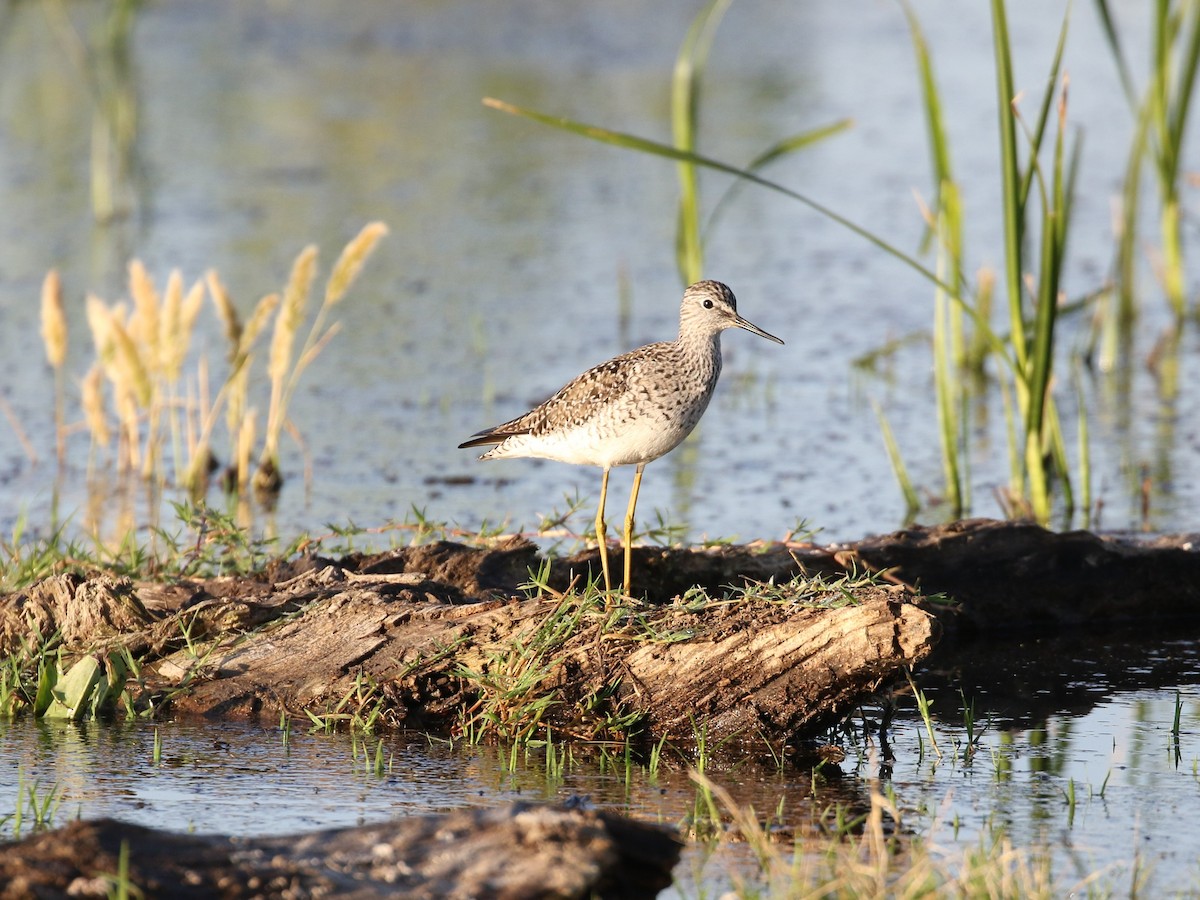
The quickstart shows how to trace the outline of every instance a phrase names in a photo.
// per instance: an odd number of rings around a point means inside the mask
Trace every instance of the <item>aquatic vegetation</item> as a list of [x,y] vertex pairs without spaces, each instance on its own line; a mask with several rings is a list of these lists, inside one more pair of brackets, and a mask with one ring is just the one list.
[[143,898],[145,895],[141,888],[134,882],[130,875],[130,846],[128,840],[121,840],[118,856],[118,867],[116,873],[106,874],[101,876],[107,884],[108,896],[114,900],[131,900],[131,898]]
[[337,703],[329,706],[320,713],[306,707],[303,711],[310,720],[313,732],[332,733],[342,725],[355,735],[371,735],[378,729],[395,723],[390,721],[383,685],[359,670],[356,674],[350,687]]
[[477,697],[475,703],[464,709],[458,731],[474,743],[484,739],[495,738],[516,744],[528,741],[536,735],[546,712],[559,703],[556,689],[544,687],[560,670],[565,660],[564,643],[575,635],[585,614],[595,615],[603,611],[603,593],[594,586],[581,595],[563,594],[552,614],[544,619],[528,636],[515,639],[505,648],[489,653],[482,666],[474,669],[464,665],[457,666],[455,673]]
[[[717,171],[800,202],[903,262],[934,285],[933,357],[937,397],[935,406],[945,482],[945,508],[952,518],[970,512],[968,403],[987,400],[985,391],[997,392],[1006,414],[1011,476],[998,499],[1008,516],[1031,516],[1044,523],[1058,510],[1068,522],[1077,511],[1089,519],[1092,493],[1085,406],[1079,404],[1078,444],[1072,465],[1054,389],[1067,381],[1055,374],[1065,365],[1057,336],[1062,316],[1091,307],[1106,294],[1102,287],[1069,304],[1062,293],[1072,202],[1081,156],[1081,141],[1068,141],[1068,81],[1061,68],[1068,22],[1064,19],[1051,67],[1031,121],[1023,117],[1016,103],[1022,94],[1014,76],[1005,2],[991,0],[1002,182],[1000,209],[1004,238],[1002,279],[986,267],[977,271],[973,286],[967,274],[963,188],[955,177],[931,52],[912,10],[905,6],[914,48],[934,174],[933,199],[922,210],[935,257],[933,268],[810,197],[760,176],[757,165],[777,157],[769,153],[744,168],[696,153],[699,79],[718,24],[728,4],[713,0],[697,15],[678,55],[672,99],[673,145],[487,98],[484,105],[598,141],[675,161],[679,167],[682,187],[678,246],[679,268],[686,277],[696,277],[703,260],[698,223],[697,168]],[[1138,173],[1142,156],[1153,143],[1163,211],[1166,268],[1180,272],[1177,197],[1179,155],[1200,49],[1200,16],[1164,0],[1155,5],[1155,76],[1141,112],[1146,133],[1135,145],[1129,172]],[[918,500],[885,417],[880,416],[884,442],[911,515]],[[1131,84],[1105,2],[1097,0],[1125,81]],[[996,288],[1007,302],[1006,328],[992,325],[992,298]],[[1133,252],[1132,226],[1124,229],[1124,253]],[[1183,276],[1168,276],[1178,286]]]
[[1180,197],[1182,152],[1197,72],[1200,67],[1200,11],[1194,3],[1156,0],[1151,11],[1153,29],[1148,83],[1139,99],[1108,0],[1095,0],[1095,5],[1135,121],[1135,129],[1122,196],[1117,289],[1120,300],[1118,320],[1128,321],[1133,315],[1136,295],[1135,264],[1142,172],[1148,163],[1158,186],[1161,257],[1155,271],[1178,322],[1187,312]]
[[[1064,262],[1073,184],[1078,162],[1078,142],[1068,165],[1064,163],[1067,99],[1067,78],[1058,86],[1067,31],[1065,19],[1035,124],[1024,123],[1018,111],[1005,3],[995,0],[992,7],[1002,182],[1001,206],[1004,240],[1004,289],[1008,304],[1008,334],[998,339],[988,322],[993,278],[983,274],[979,291],[969,290],[964,268],[962,186],[955,180],[932,59],[914,12],[905,6],[917,62],[933,163],[934,201],[925,216],[936,246],[939,283],[935,287],[933,339],[934,377],[947,502],[951,516],[958,517],[969,508],[969,488],[964,476],[968,438],[963,412],[971,386],[970,371],[981,374],[984,360],[977,354],[969,361],[963,334],[965,312],[979,334],[975,346],[984,347],[1007,378],[1001,392],[1016,399],[1009,431],[1012,472],[1005,500],[1011,513],[1048,521],[1052,509],[1051,480],[1055,478],[1068,514],[1073,510],[1072,484],[1054,397],[1051,392],[1056,356],[1056,324],[1060,314],[1060,280]],[[1057,127],[1048,166],[1040,160],[1054,98],[1057,97]],[[1036,268],[1026,246],[1040,234],[1040,246]],[[1024,165],[1017,138],[1023,127],[1027,145]],[[975,294],[986,299],[979,309],[970,303]],[[1036,214],[1032,199],[1041,201]]]
[[[867,804],[863,812],[850,811],[841,803],[834,803],[810,830],[796,831],[790,841],[778,835],[780,815],[765,817],[751,805],[735,801],[728,789],[695,770],[690,774],[697,787],[696,808],[702,817],[690,829],[713,849],[724,844],[744,844],[753,864],[729,871],[734,896],[742,898],[819,896],[832,898],[937,897],[992,897],[1055,898],[1072,889],[1103,896],[1118,888],[1120,872],[1116,866],[1068,875],[1057,871],[1047,845],[1021,846],[996,822],[981,832],[976,842],[948,852],[939,836],[955,823],[938,822],[916,832],[906,820],[893,786],[875,778],[867,779]],[[1130,872],[1130,884],[1145,887],[1148,873],[1136,859]],[[1068,807],[1066,819],[1069,827],[1072,811]]]
[[39,717],[76,721],[112,716],[119,700],[126,699],[127,655],[118,650],[105,653],[84,654],[70,663],[64,656],[59,634],[45,636],[35,631],[31,637],[22,639],[19,650],[0,661],[0,716],[13,717],[26,713]]
[[[366,226],[343,250],[328,279],[323,300],[298,351],[293,345],[307,319],[306,306],[316,274],[317,248],[309,245],[297,257],[281,295],[269,294],[258,301],[249,317],[243,320],[215,270],[186,289],[180,271],[172,271],[161,291],[143,264],[135,259],[128,265],[129,300],[110,304],[91,294],[87,300],[87,320],[97,358],[81,381],[80,395],[87,430],[90,435],[89,472],[94,474],[98,452],[107,448],[116,433],[116,454],[108,460],[119,478],[130,474],[160,489],[168,485],[184,489],[194,498],[203,498],[216,463],[212,448],[214,428],[224,410],[229,439],[226,488],[244,498],[251,483],[266,500],[282,485],[278,444],[285,427],[299,433],[286,411],[304,372],[338,331],[339,323],[326,321],[347,294],[387,227],[378,221]],[[201,354],[188,370],[191,346],[207,293],[229,344],[228,371],[214,393],[211,363]],[[59,278],[51,271],[43,286],[42,331],[47,356],[60,383],[65,365],[68,321],[63,313]],[[258,438],[258,413],[248,400],[254,390],[256,344],[274,320],[265,375],[271,397],[257,467],[252,476],[251,461]],[[58,434],[60,464],[66,452],[65,427],[60,409]]]
[[47,830],[53,827],[53,821],[63,797],[63,787],[56,781],[48,787],[43,787],[41,781],[36,779],[31,783],[26,782],[24,769],[18,766],[17,775],[16,806],[11,812],[0,814],[0,828],[7,827],[11,832],[12,839],[17,840],[24,835],[27,824],[34,832]]

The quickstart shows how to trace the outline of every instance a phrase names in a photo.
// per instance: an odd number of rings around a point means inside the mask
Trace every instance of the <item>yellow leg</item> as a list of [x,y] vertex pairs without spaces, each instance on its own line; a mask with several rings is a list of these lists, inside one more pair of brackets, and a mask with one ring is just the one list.
[[611,579],[607,549],[606,530],[604,516],[609,474],[609,468],[603,468],[601,491],[595,524],[596,533],[606,591],[611,591]]
[[624,555],[623,589],[626,594],[630,594],[631,576],[631,545],[635,510],[645,463],[637,465],[635,473],[629,502],[624,523],[623,543]]

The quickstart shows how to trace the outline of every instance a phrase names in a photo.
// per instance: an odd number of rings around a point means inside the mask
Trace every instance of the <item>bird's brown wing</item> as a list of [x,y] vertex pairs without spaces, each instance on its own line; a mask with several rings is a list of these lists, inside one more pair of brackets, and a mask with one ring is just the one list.
[[463,448],[499,443],[512,436],[526,433],[539,434],[558,429],[569,429],[589,419],[602,407],[613,402],[626,393],[638,362],[656,346],[648,345],[597,365],[578,376],[534,409],[510,421],[478,433],[459,447]]

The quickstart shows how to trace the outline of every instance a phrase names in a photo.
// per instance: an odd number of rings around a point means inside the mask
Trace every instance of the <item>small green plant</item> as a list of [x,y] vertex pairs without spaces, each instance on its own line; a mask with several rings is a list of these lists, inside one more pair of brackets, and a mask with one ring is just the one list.
[[555,673],[558,660],[546,657],[542,651],[518,644],[507,650],[490,654],[483,667],[477,671],[461,665],[455,670],[457,675],[469,684],[480,696],[475,704],[465,712],[459,729],[476,741],[486,735],[517,744],[527,741],[535,734],[546,711],[558,703],[556,690],[544,691],[541,685]]
[[365,739],[360,742],[356,733],[352,738],[352,755],[356,761],[361,755],[361,766],[363,774],[377,778],[383,778],[392,772],[394,765],[394,754],[388,753],[385,741],[381,738],[376,741],[372,752],[370,741]]
[[962,711],[966,741],[966,747],[965,751],[968,761],[979,747],[983,732],[978,727],[975,698],[973,694],[969,700],[961,687],[959,691],[962,702]]
[[647,767],[647,773],[649,778],[652,783],[657,780],[661,765],[663,749],[666,742],[666,735],[664,735],[651,749]]
[[591,740],[620,740],[629,749],[629,738],[639,732],[646,715],[643,710],[629,708],[621,696],[620,690],[622,679],[618,676],[611,679],[599,688],[588,693],[577,705],[574,720],[587,724],[587,737]]
[[130,849],[128,840],[122,840],[118,857],[118,868],[116,873],[102,876],[107,883],[106,896],[112,900],[140,900],[145,896],[141,888],[133,882],[130,873]]
[[933,703],[916,684],[912,676],[911,670],[905,668],[905,674],[915,701],[931,746],[938,759],[942,759],[942,753],[937,742],[932,720],[931,708]]
[[18,766],[17,779],[16,806],[12,812],[0,817],[0,826],[7,825],[10,829],[14,840],[19,840],[23,835],[27,826],[34,832],[51,829],[55,814],[61,802],[62,794],[60,785],[56,782],[48,788],[43,788],[39,779],[30,784],[26,782],[23,768]]
[[370,735],[387,723],[387,708],[381,685],[360,670],[356,674],[351,686],[338,702],[321,713],[305,708],[305,713],[312,724],[312,731],[329,734],[335,732],[339,726],[346,726],[354,735]]
[[49,688],[50,702],[41,713],[45,718],[79,721],[85,718],[96,718],[113,712],[116,702],[124,691],[126,673],[121,653],[114,652],[101,657],[86,654],[63,673],[61,657],[56,665],[52,682]]
[[96,555],[78,541],[68,540],[64,524],[60,524],[44,535],[28,533],[28,516],[23,512],[17,517],[10,538],[0,540],[0,591],[8,593],[18,590],[67,567],[69,561],[89,560]]
[[19,651],[0,662],[0,715],[11,717],[26,712],[38,717],[76,721],[112,715],[118,701],[126,694],[128,651],[116,650],[103,654],[86,654],[68,665],[63,657],[59,633],[46,638],[35,629],[31,636],[22,638]]

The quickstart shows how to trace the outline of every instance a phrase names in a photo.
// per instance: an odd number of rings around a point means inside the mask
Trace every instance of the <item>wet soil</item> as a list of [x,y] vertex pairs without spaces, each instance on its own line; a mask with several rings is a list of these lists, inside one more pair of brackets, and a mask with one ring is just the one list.
[[235,838],[213,835],[176,834],[109,820],[82,821],[14,843],[0,844],[0,898],[113,896],[123,848],[128,857],[127,882],[143,897],[198,898],[400,897],[423,898],[650,898],[669,885],[682,843],[666,829],[606,813],[573,808],[519,804],[497,809],[465,809],[446,814],[402,819],[375,825],[269,838]]
[[[69,654],[126,648],[143,663],[141,688],[182,715],[264,717],[277,722],[281,714],[373,714],[389,724],[453,731],[481,721],[517,737],[529,718],[577,737],[690,738],[701,721],[715,739],[748,733],[783,742],[820,733],[927,658],[940,643],[939,659],[979,635],[1005,637],[1200,618],[1200,557],[1188,536],[1141,541],[1079,532],[1057,534],[1031,524],[975,520],[934,528],[915,528],[844,545],[769,544],[693,549],[636,548],[634,585],[648,597],[609,608],[563,597],[569,587],[599,568],[596,550],[554,561],[546,590],[535,597],[520,589],[543,562],[534,544],[515,538],[482,548],[444,541],[377,554],[278,561],[256,575],[140,584],[112,576],[63,573],[0,600],[0,654],[12,653],[34,634],[60,633]],[[536,715],[520,704],[546,701]],[[866,571],[881,577],[873,583],[854,578]]]

